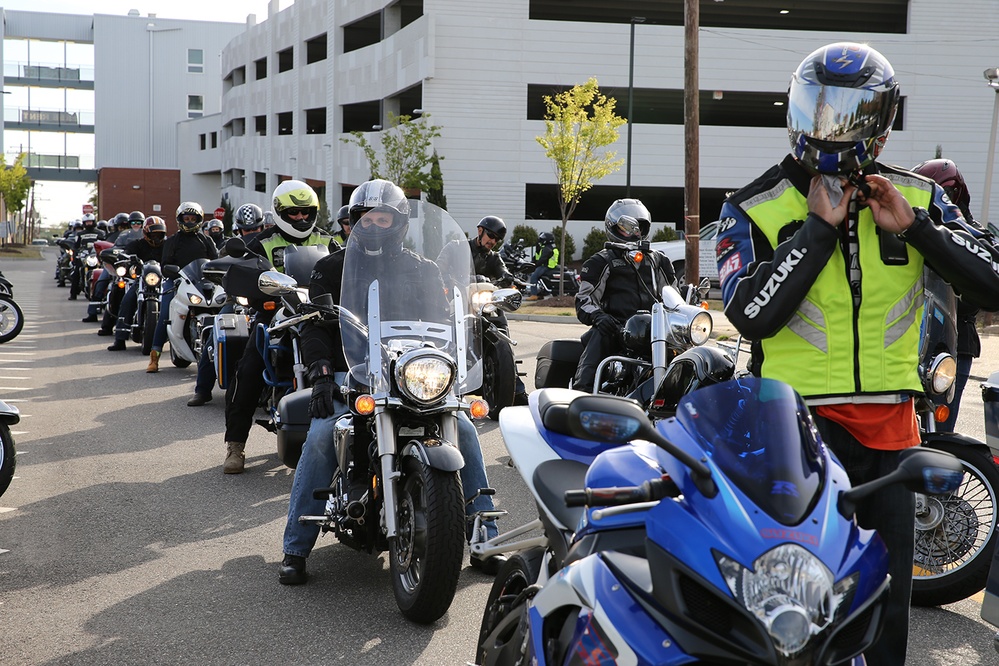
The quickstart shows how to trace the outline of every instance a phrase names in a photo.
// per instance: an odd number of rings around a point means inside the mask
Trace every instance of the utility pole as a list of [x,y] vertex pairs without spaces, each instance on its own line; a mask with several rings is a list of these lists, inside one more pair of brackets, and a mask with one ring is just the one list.
[[684,85],[684,130],[685,162],[684,218],[686,242],[685,251],[685,271],[688,284],[696,284],[699,279],[699,230],[700,226],[699,203],[699,86],[698,61],[699,0],[685,0]]

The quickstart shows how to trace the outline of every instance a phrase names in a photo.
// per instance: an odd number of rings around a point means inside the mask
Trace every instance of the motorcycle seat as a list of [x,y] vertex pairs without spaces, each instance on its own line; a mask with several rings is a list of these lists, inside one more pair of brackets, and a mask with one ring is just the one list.
[[587,394],[580,391],[562,388],[547,388],[537,391],[537,411],[541,424],[548,430],[564,435],[570,435],[566,418],[569,405],[575,398]]
[[567,530],[575,531],[577,526],[585,511],[585,507],[567,507],[565,503],[565,491],[585,488],[585,478],[589,465],[573,460],[555,459],[545,461],[538,465],[533,474],[533,482],[540,501],[555,519]]

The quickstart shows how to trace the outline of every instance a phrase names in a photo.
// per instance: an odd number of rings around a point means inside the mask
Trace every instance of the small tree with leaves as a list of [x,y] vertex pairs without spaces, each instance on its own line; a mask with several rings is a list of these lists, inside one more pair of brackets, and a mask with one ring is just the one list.
[[13,165],[8,166],[4,155],[0,153],[0,195],[4,199],[7,215],[13,215],[20,213],[24,210],[32,182],[23,163],[27,154],[22,152],[16,159]]
[[[624,163],[624,159],[616,159],[616,152],[601,150],[619,139],[618,127],[627,121],[614,113],[617,100],[601,95],[596,78],[591,77],[586,82],[554,96],[544,96],[546,135],[535,137],[553,164],[557,180],[559,205],[562,217],[562,238],[564,242],[567,223],[583,193],[599,180],[619,169]],[[565,270],[565,245],[560,249],[560,270]],[[560,288],[560,295],[564,295],[564,288]]]
[[379,134],[380,150],[370,142],[365,134],[359,131],[350,132],[350,136],[341,139],[344,143],[357,145],[363,151],[368,162],[370,177],[389,180],[405,190],[415,190],[430,191],[443,185],[435,178],[430,168],[434,158],[432,148],[433,139],[440,136],[441,127],[429,123],[427,113],[414,121],[409,115],[396,115],[390,112],[388,116],[389,128]]
[[442,173],[440,167],[440,159],[435,149],[431,158],[430,171],[430,177],[433,184],[431,188],[427,192],[427,201],[439,207],[444,210],[447,210],[447,200],[443,190],[443,182]]

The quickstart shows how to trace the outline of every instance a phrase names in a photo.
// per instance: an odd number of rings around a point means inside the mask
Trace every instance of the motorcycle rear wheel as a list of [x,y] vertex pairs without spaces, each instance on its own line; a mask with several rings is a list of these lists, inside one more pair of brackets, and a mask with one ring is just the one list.
[[0,296],[0,343],[6,343],[16,338],[23,328],[24,324],[24,318],[23,313],[15,301],[5,296]]
[[428,466],[414,458],[408,457],[402,463],[402,477],[398,483],[397,508],[398,528],[397,535],[389,541],[390,569],[395,599],[400,610],[407,619],[422,624],[430,624],[444,615],[452,603],[457,587],[464,550],[464,503],[458,472],[445,472]]
[[6,424],[0,424],[0,495],[3,495],[13,478],[16,466],[16,453],[13,438],[9,428]]
[[147,302],[143,325],[141,354],[148,356],[152,350],[153,340],[159,316],[159,304],[158,300],[151,300]]
[[999,471],[988,454],[967,444],[937,440],[929,443],[930,447],[950,453],[961,459],[965,472],[961,485],[954,494],[938,497],[926,496],[926,509],[916,516],[915,552],[913,570],[912,604],[918,606],[937,606],[962,600],[984,589],[996,546],[997,536],[996,523],[998,514]]
[[[481,623],[476,653],[476,663],[483,664],[496,660],[488,660],[489,653],[496,651],[503,652],[504,657],[518,656],[520,661],[526,656],[519,651],[523,643],[522,637],[517,634],[520,623],[519,619],[527,598],[520,598],[521,594],[538,580],[544,553],[542,548],[536,547],[512,555],[500,568],[496,575],[487,600]],[[508,651],[517,651],[517,655],[505,653]]]
[[501,341],[488,343],[488,349],[483,349],[483,377],[482,396],[489,405],[489,419],[498,420],[500,411],[504,408],[512,405],[515,397],[515,383],[517,372],[516,363],[512,349],[509,344]]

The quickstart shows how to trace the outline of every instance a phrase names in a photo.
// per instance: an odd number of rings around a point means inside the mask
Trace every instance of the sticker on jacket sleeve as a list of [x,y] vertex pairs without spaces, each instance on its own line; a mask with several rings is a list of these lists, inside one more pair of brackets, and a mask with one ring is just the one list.
[[737,271],[742,268],[741,253],[735,252],[725,261],[719,269],[719,282],[724,283],[727,277],[732,273]]

